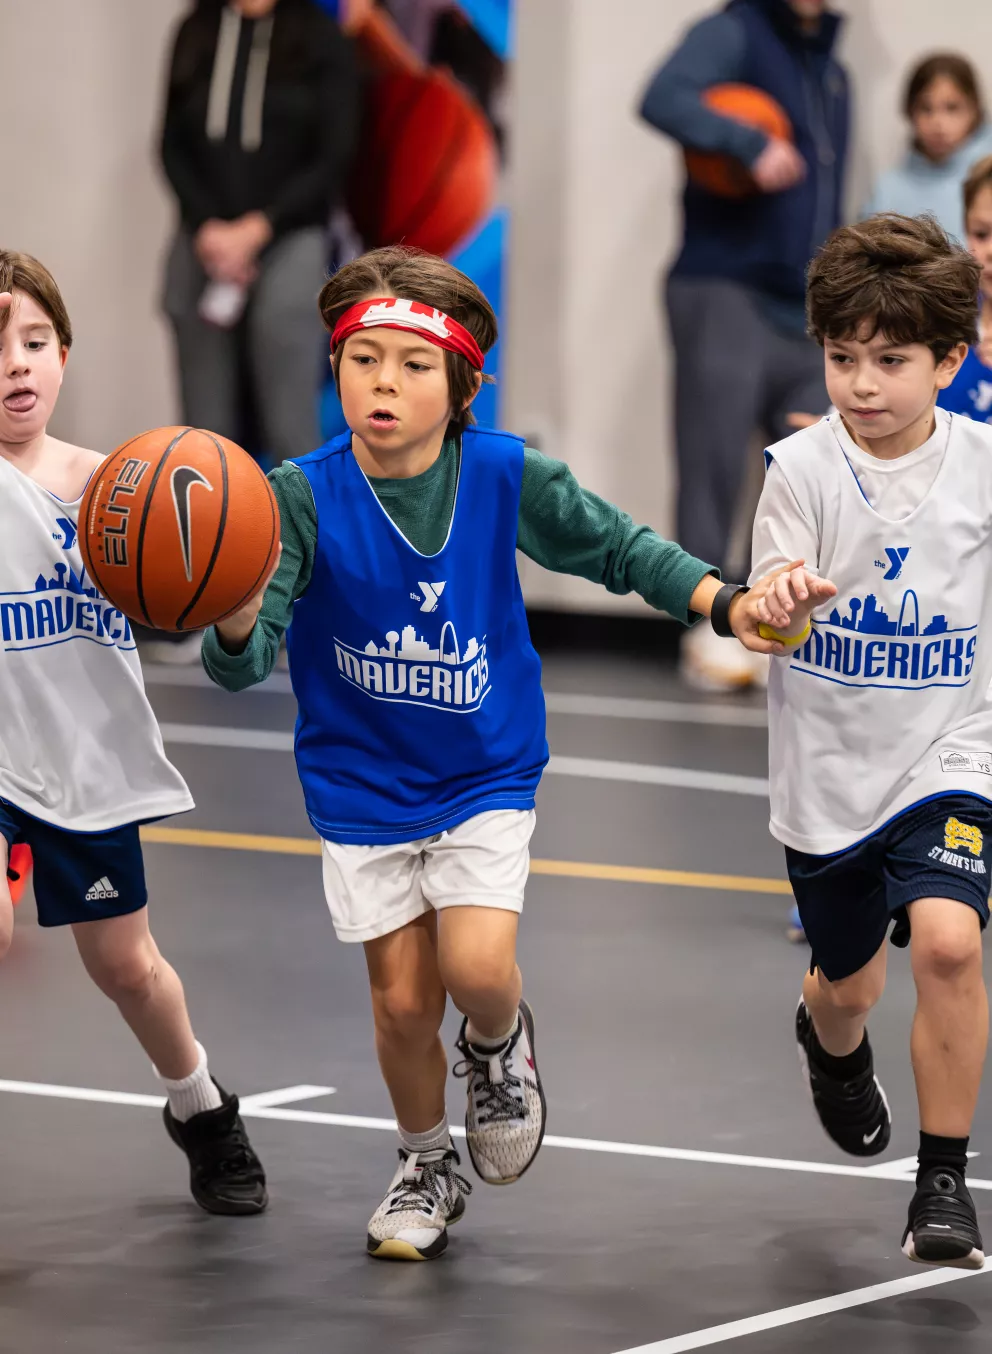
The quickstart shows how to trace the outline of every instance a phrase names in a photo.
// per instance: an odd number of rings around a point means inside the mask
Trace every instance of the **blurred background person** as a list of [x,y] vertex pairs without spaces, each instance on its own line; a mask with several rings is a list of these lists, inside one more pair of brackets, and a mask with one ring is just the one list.
[[[718,196],[687,179],[684,200],[684,242],[666,283],[666,302],[675,358],[675,416],[678,472],[677,539],[691,553],[726,566],[733,519],[739,503],[750,439],[759,427],[769,442],[788,434],[787,414],[796,410],[827,411],[821,350],[805,336],[805,269],[810,258],[840,220],[849,120],[848,80],[833,53],[841,20],[819,0],[733,0],[725,9],[695,24],[651,80],[640,107],[643,118],[690,150],[728,154],[750,171],[755,192],[739,198]],[[712,690],[732,690],[766,678],[768,664],[741,657],[706,624],[695,627],[682,641],[681,671],[691,686]],[[703,99],[708,88],[727,83],[747,84],[767,93],[783,108],[792,124],[792,141],[771,136],[711,110]]]
[[[319,444],[318,399],[328,355],[315,301],[325,274],[327,226],[332,209],[341,198],[357,138],[361,97],[359,68],[352,46],[333,19],[309,0],[199,0],[178,29],[170,64],[161,159],[178,204],[180,221],[166,267],[163,306],[174,331],[183,421],[218,433],[250,447],[273,464],[311,451]],[[196,658],[199,637],[146,644],[145,655],[160,662]]]
[[964,184],[962,194],[965,223],[965,237],[969,250],[982,266],[980,289],[979,343],[971,349],[951,386],[939,393],[938,406],[983,422],[992,423],[992,154],[975,163]]
[[949,233],[962,242],[965,237],[962,186],[975,162],[992,153],[992,127],[987,121],[979,79],[970,61],[954,53],[936,53],[919,62],[908,76],[902,109],[912,128],[912,143],[901,164],[880,174],[864,214],[889,211],[911,216],[931,211]]

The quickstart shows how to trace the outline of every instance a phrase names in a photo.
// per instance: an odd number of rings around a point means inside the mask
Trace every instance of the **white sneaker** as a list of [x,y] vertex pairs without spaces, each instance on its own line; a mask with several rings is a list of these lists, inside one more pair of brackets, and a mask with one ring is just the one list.
[[465,1211],[465,1196],[471,1193],[472,1185],[454,1170],[461,1162],[454,1147],[445,1150],[409,1154],[401,1148],[399,1152],[400,1164],[382,1202],[368,1223],[367,1250],[372,1257],[405,1260],[422,1260],[438,1258],[448,1246],[447,1226],[459,1220]]
[[517,1029],[504,1046],[495,1050],[480,1049],[469,1043],[466,1036],[467,1020],[463,1021],[457,1047],[465,1059],[453,1068],[454,1075],[467,1078],[468,1099],[465,1124],[470,1159],[477,1173],[487,1184],[502,1185],[514,1182],[528,1169],[539,1151],[544,1136],[546,1117],[546,1103],[534,1052],[534,1016],[527,1002],[521,999]]
[[143,662],[172,665],[189,665],[199,662],[202,644],[202,632],[197,631],[174,641],[154,639],[143,642],[139,647],[139,655]]
[[680,647],[680,675],[685,683],[694,690],[710,692],[726,692],[746,689],[754,682],[754,672],[751,660],[755,655],[750,654],[736,638],[726,638],[716,635],[708,621],[702,620],[683,634]]

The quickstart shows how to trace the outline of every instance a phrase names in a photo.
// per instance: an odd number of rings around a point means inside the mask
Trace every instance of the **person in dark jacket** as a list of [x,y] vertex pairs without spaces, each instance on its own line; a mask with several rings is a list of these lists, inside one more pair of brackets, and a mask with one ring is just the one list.
[[[164,308],[174,330],[184,421],[239,441],[245,426],[245,405],[252,409],[263,449],[277,462],[312,451],[319,443],[318,394],[328,353],[315,301],[325,276],[328,218],[341,196],[357,139],[361,96],[359,64],[350,42],[330,16],[308,0],[199,0],[177,30],[170,68],[162,144],[162,163],[178,202],[180,221],[165,271]],[[156,641],[143,651],[158,661],[196,660],[199,636],[176,643]]]
[[[676,360],[675,417],[679,473],[678,538],[692,554],[725,563],[732,522],[741,491],[749,440],[758,427],[770,442],[788,434],[787,416],[791,411],[827,412],[820,350],[805,335],[804,301],[806,264],[840,220],[849,123],[847,75],[832,55],[841,21],[821,0],[731,0],[723,10],[695,24],[650,82],[639,111],[647,122],[689,148],[728,154],[748,167],[759,191],[742,199],[720,198],[687,181],[684,197],[684,242],[666,282],[666,303]],[[767,671],[701,625],[684,641],[682,673],[696,687],[728,689],[760,681]],[[785,109],[793,128],[794,142],[774,139],[709,110],[701,99],[706,88],[731,81],[762,88]]]

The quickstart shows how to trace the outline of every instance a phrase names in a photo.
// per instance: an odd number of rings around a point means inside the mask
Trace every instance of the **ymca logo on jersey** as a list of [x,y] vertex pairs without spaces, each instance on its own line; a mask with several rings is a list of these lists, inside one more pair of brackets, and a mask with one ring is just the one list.
[[[416,705],[449,712],[466,713],[479,709],[491,688],[485,636],[480,640],[472,636],[461,648],[454,623],[449,618],[440,625],[435,644],[418,632],[418,627],[412,624],[387,631],[384,644],[372,638],[363,648],[352,645],[337,637],[333,640],[339,676],[374,699]],[[436,612],[445,582],[419,582],[420,593],[410,593],[411,600],[419,602],[421,613]]]
[[[953,626],[945,614],[936,614],[925,620],[917,592],[907,588],[896,600],[882,604],[874,593],[835,604],[827,617],[813,619],[811,634],[794,656],[791,668],[844,685],[920,689],[936,686],[968,686],[977,644],[977,625]],[[906,555],[890,562],[890,568],[901,572]]]
[[885,547],[884,552],[886,556],[886,561],[876,559],[875,568],[888,570],[883,574],[883,581],[893,581],[899,578],[904,564],[909,554],[911,547]]
[[420,611],[427,613],[431,613],[437,610],[440,597],[446,585],[444,581],[432,582],[418,582],[422,594],[411,593],[411,599],[420,603]]

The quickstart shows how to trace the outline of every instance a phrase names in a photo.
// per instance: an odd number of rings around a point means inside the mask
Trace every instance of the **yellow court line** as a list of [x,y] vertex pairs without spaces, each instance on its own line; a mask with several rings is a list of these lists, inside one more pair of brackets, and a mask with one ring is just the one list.
[[[531,874],[548,876],[649,884],[792,896],[788,881],[778,879],[555,860],[532,859],[530,865]],[[141,837],[145,842],[281,854],[319,856],[322,850],[318,839],[149,826],[141,829]]]

